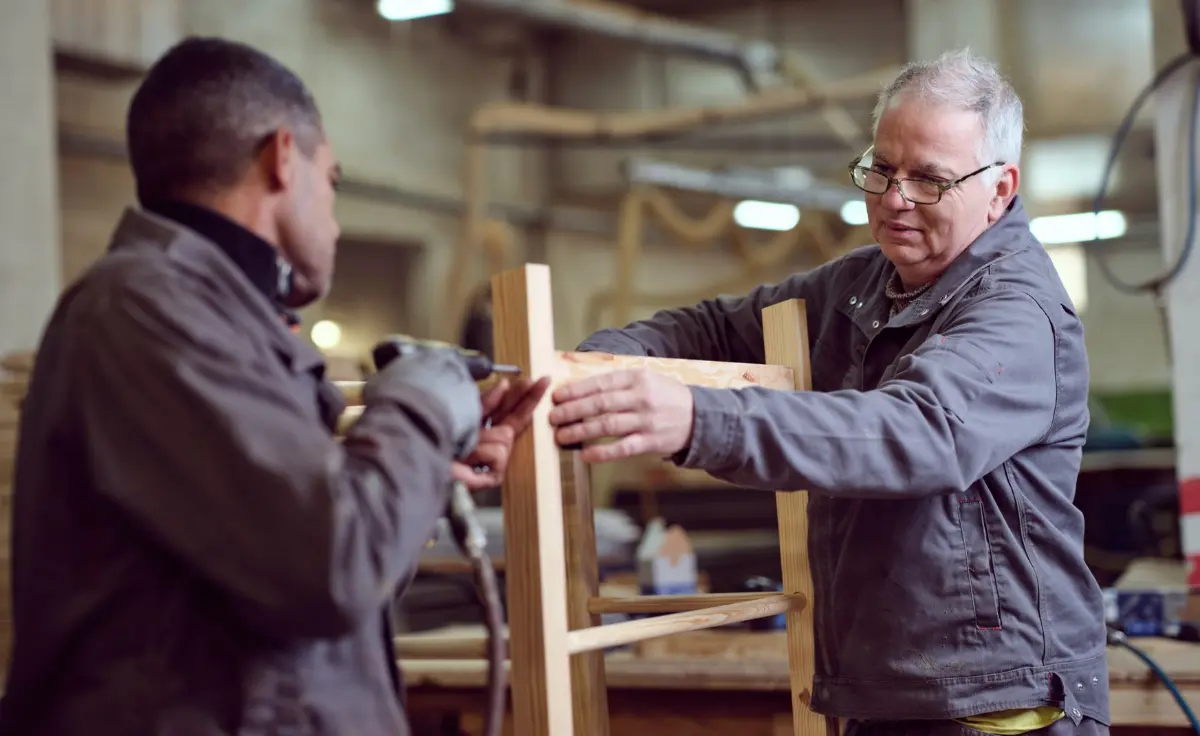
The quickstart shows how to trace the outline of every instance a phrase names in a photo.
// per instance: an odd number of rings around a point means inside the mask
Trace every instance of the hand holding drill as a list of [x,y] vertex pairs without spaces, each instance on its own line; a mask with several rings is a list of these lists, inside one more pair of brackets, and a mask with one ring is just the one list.
[[[447,343],[396,335],[380,341],[371,352],[381,379],[385,373],[403,373],[410,384],[414,383],[433,399],[442,403],[450,416],[457,450],[452,476],[473,491],[500,486],[516,438],[530,426],[533,411],[549,389],[550,379],[504,378],[481,394],[476,383],[497,374],[517,376],[521,370],[515,366],[494,364],[486,355]],[[370,403],[371,380],[364,389],[364,398]]]

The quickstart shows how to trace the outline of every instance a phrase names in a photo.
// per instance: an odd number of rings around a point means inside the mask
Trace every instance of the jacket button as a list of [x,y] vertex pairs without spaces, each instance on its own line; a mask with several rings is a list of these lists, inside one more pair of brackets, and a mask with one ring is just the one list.
[[849,299],[849,303],[850,305],[854,305],[858,302],[857,297],[853,296]]
[[1078,708],[1074,708],[1071,710],[1071,714],[1074,718],[1079,719],[1082,715],[1080,710]]
[[877,329],[880,325],[880,321],[876,320],[872,322],[872,327]]

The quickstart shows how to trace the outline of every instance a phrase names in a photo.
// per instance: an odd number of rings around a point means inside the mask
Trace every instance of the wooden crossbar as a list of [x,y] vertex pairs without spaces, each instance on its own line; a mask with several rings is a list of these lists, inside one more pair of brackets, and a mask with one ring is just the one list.
[[763,598],[739,601],[722,605],[712,605],[694,610],[572,630],[567,637],[569,653],[575,654],[628,644],[643,640],[765,618],[804,607],[803,597],[783,594],[774,594]]

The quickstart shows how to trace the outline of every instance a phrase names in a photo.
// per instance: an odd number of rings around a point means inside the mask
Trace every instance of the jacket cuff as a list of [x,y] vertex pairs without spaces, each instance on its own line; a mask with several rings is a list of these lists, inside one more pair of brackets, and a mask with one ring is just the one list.
[[742,443],[743,426],[740,420],[740,398],[735,390],[696,386],[689,386],[693,399],[693,430],[689,446],[671,458],[679,467],[716,472],[729,468],[737,447]]

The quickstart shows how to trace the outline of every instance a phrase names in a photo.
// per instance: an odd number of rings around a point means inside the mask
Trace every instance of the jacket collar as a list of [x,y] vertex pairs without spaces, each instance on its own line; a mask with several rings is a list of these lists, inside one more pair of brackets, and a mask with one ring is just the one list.
[[[240,261],[229,255],[238,243],[252,244],[245,236],[256,237],[241,228],[241,233],[223,226],[212,227],[214,220],[200,216],[199,221],[208,220],[210,236],[180,222],[146,209],[141,210],[130,208],[124,212],[111,241],[110,250],[117,251],[140,244],[149,244],[164,252],[167,257],[184,268],[208,278],[216,277],[230,286],[249,314],[273,325],[268,332],[274,345],[294,371],[324,371],[325,361],[322,354],[293,335],[287,324],[288,313],[281,306],[277,290],[268,287],[266,276],[268,270],[278,275],[277,267],[268,269],[263,251],[245,248]],[[219,244],[213,236],[222,237],[222,228],[230,239]],[[264,241],[259,240],[274,260],[274,249]],[[239,227],[226,220],[228,226]]]
[[1015,255],[1037,242],[1029,229],[1029,220],[1019,194],[1013,200],[1004,215],[978,237],[945,271],[934,286],[916,299],[892,320],[887,319],[891,304],[884,294],[886,285],[895,269],[880,252],[877,256],[880,268],[867,268],[840,300],[839,309],[850,316],[863,330],[872,335],[884,324],[895,327],[910,326],[931,318],[955,296],[970,284],[979,273],[999,260]]
[[282,299],[286,285],[287,271],[274,246],[259,236],[239,224],[212,210],[195,204],[177,200],[163,200],[145,204],[145,210],[175,222],[206,239],[226,255],[243,273],[256,288],[283,312]]

